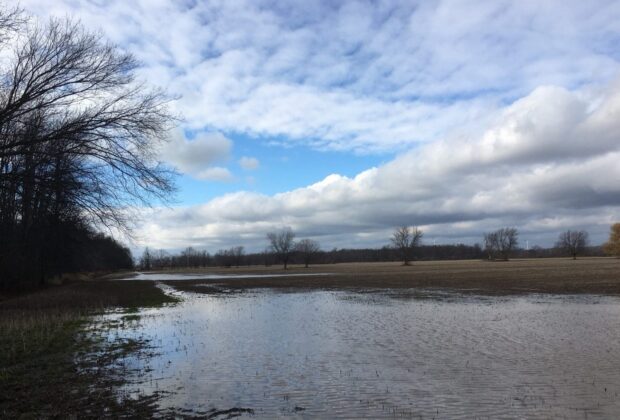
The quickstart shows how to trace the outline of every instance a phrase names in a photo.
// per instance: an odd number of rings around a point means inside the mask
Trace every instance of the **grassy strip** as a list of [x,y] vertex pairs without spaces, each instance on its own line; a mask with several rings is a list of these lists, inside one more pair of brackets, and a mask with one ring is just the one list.
[[[141,343],[102,343],[81,332],[88,322],[88,316],[114,308],[120,308],[131,311],[139,307],[159,306],[177,301],[164,293],[153,282],[109,281],[85,281],[49,288],[25,295],[9,297],[0,303],[0,418],[13,418],[23,416],[41,418],[73,415],[98,417],[103,416],[112,416],[116,413],[134,414],[139,416],[152,414],[154,407],[154,398],[119,401],[113,391],[115,383],[111,375],[106,374],[104,361],[139,350]],[[79,365],[74,355],[96,353],[97,357],[80,359]]]

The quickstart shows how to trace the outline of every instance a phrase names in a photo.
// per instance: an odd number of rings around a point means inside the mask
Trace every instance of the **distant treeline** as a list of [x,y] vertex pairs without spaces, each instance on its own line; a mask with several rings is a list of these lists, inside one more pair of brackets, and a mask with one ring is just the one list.
[[[224,250],[220,250],[213,254],[206,251],[189,247],[179,253],[171,253],[161,250],[154,251],[147,248],[138,262],[138,267],[143,270],[154,270],[176,268],[229,267],[260,265],[269,266],[279,264],[277,257],[271,252],[267,251],[256,253],[245,253],[243,247],[239,246]],[[393,262],[402,261],[399,249],[387,246],[379,248],[347,249],[343,248],[326,251],[318,251],[312,255],[311,264],[325,264],[367,262]],[[487,255],[480,245],[454,244],[456,245],[422,245],[416,248],[414,261],[429,260],[444,260],[487,259]],[[522,249],[513,250],[512,258],[543,258],[566,257],[565,251],[559,248],[543,248],[536,246],[528,250]],[[584,249],[583,256],[605,256],[601,246],[594,246]],[[305,264],[305,256],[299,252],[292,252],[290,259],[290,264]]]

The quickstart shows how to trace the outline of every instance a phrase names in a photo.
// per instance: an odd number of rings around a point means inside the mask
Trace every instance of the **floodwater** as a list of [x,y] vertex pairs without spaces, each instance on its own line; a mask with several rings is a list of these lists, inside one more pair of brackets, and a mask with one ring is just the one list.
[[253,409],[253,417],[340,418],[360,417],[377,418],[616,418],[620,417],[620,299],[612,297],[580,296],[471,297],[457,294],[384,292],[313,291],[286,293],[267,290],[254,290],[229,296],[184,294],[185,302],[175,306],[142,312],[140,320],[110,334],[115,337],[137,337],[151,339],[152,354],[124,359],[124,376],[132,382],[121,391],[130,395],[162,393],[161,408],[172,407],[196,414],[239,408]]
[[138,280],[161,281],[186,280],[202,280],[233,279],[256,278],[294,277],[325,276],[335,274],[329,273],[318,273],[296,274],[215,274],[193,273],[176,273],[172,274],[166,273],[145,273],[139,272],[127,277],[118,280]]

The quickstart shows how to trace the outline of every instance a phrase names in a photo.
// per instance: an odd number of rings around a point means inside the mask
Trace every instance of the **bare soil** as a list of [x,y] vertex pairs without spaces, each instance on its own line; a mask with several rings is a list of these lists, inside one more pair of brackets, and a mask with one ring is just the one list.
[[449,289],[467,293],[496,294],[548,293],[553,294],[599,294],[620,295],[620,258],[584,258],[575,260],[567,259],[527,259],[504,261],[483,261],[475,260],[453,261],[417,261],[406,267],[399,263],[356,263],[316,265],[306,269],[301,266],[291,266],[286,272],[280,267],[246,267],[223,269],[184,270],[183,273],[254,274],[303,274],[330,273],[323,276],[268,277],[254,278],[199,280],[174,280],[165,283],[180,290],[212,293],[214,288],[204,288],[204,284],[218,285],[230,290],[238,290],[254,288],[342,289],[410,288]]

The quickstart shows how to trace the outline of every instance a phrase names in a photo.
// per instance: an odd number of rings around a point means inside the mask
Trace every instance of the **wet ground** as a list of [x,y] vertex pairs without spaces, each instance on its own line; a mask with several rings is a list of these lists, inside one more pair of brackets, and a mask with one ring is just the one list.
[[239,273],[235,274],[192,273],[145,273],[139,272],[137,273],[133,273],[118,280],[137,280],[160,281],[175,281],[198,280],[223,280],[246,279],[282,278],[297,277],[330,276],[336,275],[331,273],[311,273],[297,274],[293,273],[279,274],[243,274]]
[[[262,289],[222,295],[183,293],[185,301],[175,306],[144,311],[110,332],[110,340],[119,338],[147,340],[152,347],[147,354],[129,356],[123,362],[123,375],[131,382],[121,392],[131,395],[161,394],[160,407],[175,409],[177,413],[205,414],[222,419],[234,414],[270,418],[276,417],[463,418],[481,417],[500,418],[619,418],[620,412],[620,298],[588,295],[572,296],[542,295],[483,297],[431,290],[333,291],[278,291]],[[106,315],[107,321],[120,315]]]

